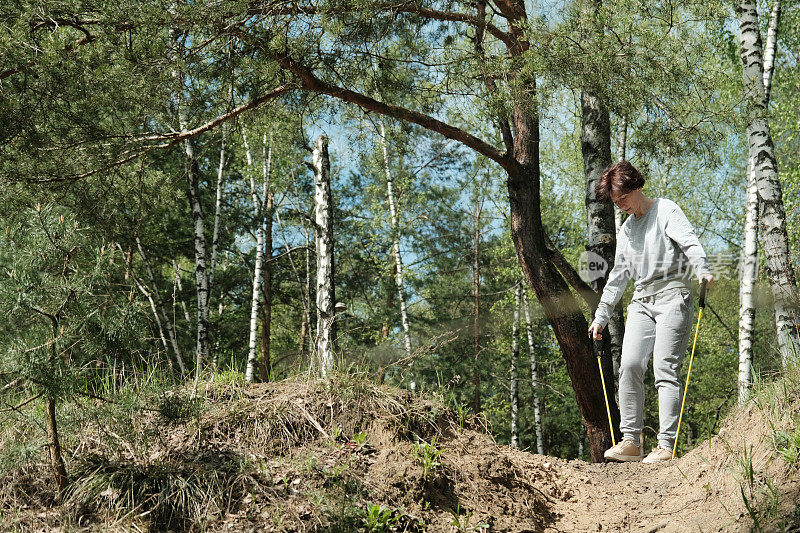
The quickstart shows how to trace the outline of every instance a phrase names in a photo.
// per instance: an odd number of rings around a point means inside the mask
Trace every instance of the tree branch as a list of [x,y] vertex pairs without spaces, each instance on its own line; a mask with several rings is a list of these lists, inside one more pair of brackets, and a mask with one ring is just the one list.
[[131,153],[129,150],[125,156],[104,166],[84,173],[66,177],[35,180],[42,183],[83,179],[125,164],[138,158],[153,150],[169,148],[183,141],[211,130],[218,126],[247,111],[255,108],[294,89],[294,88],[283,85],[260,97],[252,100],[204,124],[193,129],[170,133],[151,135],[137,138],[136,141],[149,141],[168,140],[168,142],[142,147]]
[[[496,97],[498,93],[496,82],[489,74],[486,68],[486,56],[483,41],[487,24],[485,22],[486,0],[479,0],[478,5],[478,17],[481,21],[476,30],[475,43],[475,49],[481,62],[481,72],[486,88],[491,95]],[[498,124],[507,153],[512,157],[514,156],[514,148],[513,137],[508,118],[498,114],[497,119]]]
[[[478,17],[462,13],[437,10],[425,7],[410,2],[397,4],[388,3],[383,6],[376,6],[377,10],[387,11],[417,15],[426,18],[440,21],[457,22],[462,22],[478,27],[483,21]],[[301,14],[310,15],[320,14],[320,10],[315,6],[278,6],[267,2],[266,6],[260,6],[255,3],[248,9],[248,14],[272,16]],[[486,24],[486,30],[492,35],[509,47],[513,46],[514,40],[511,35],[492,24]],[[337,8],[337,13],[347,12],[347,8]]]
[[473,135],[425,114],[392,104],[379,101],[357,92],[330,84],[320,79],[308,68],[295,61],[284,52],[270,51],[270,55],[284,68],[297,76],[305,89],[315,92],[322,93],[359,106],[364,109],[414,123],[449,138],[457,141],[500,164],[503,168],[508,169],[515,163],[506,153],[500,152],[497,148]]

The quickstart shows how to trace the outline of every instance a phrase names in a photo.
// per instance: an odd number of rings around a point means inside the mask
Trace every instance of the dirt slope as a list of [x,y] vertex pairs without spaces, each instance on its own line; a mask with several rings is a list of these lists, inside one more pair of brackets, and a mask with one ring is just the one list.
[[[361,377],[339,376],[330,382],[294,380],[260,385],[210,384],[202,402],[179,390],[161,398],[160,414],[126,419],[118,426],[87,417],[71,452],[70,471],[74,485],[59,508],[47,492],[47,468],[43,464],[27,466],[0,479],[0,530],[41,531],[462,531],[751,531],[756,519],[759,526],[782,519],[790,531],[800,493],[798,471],[776,455],[772,429],[755,403],[730,419],[721,433],[678,460],[665,464],[591,464],[536,455],[498,445],[470,421],[462,420],[434,399],[376,385]],[[797,403],[776,407],[791,414]],[[791,415],[772,422],[794,424]]]

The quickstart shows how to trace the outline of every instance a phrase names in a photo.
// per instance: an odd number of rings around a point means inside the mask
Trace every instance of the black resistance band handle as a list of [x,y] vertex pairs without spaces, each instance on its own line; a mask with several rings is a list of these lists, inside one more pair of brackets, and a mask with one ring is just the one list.
[[704,309],[706,304],[707,282],[707,280],[703,280],[701,283],[700,295],[699,300],[699,307],[700,309]]
[[595,354],[597,357],[601,356],[603,346],[603,342],[602,339],[594,339],[594,346]]

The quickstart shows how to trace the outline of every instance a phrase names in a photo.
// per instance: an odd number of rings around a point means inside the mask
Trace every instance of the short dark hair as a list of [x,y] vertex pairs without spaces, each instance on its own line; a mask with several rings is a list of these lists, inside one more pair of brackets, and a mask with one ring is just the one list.
[[609,166],[604,172],[597,184],[595,192],[597,200],[603,202],[611,202],[611,195],[612,191],[618,194],[625,194],[629,192],[644,187],[645,180],[639,170],[626,160],[622,160]]

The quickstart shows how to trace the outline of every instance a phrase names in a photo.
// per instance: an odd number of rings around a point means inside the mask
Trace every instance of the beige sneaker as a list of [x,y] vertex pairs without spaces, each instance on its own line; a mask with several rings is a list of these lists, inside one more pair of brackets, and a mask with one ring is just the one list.
[[608,460],[624,462],[641,461],[643,456],[641,448],[635,444],[631,438],[625,438],[617,444],[604,452],[604,458]]
[[672,460],[672,450],[666,448],[660,445],[659,445],[650,452],[650,454],[642,461],[645,463],[654,463],[668,461]]

